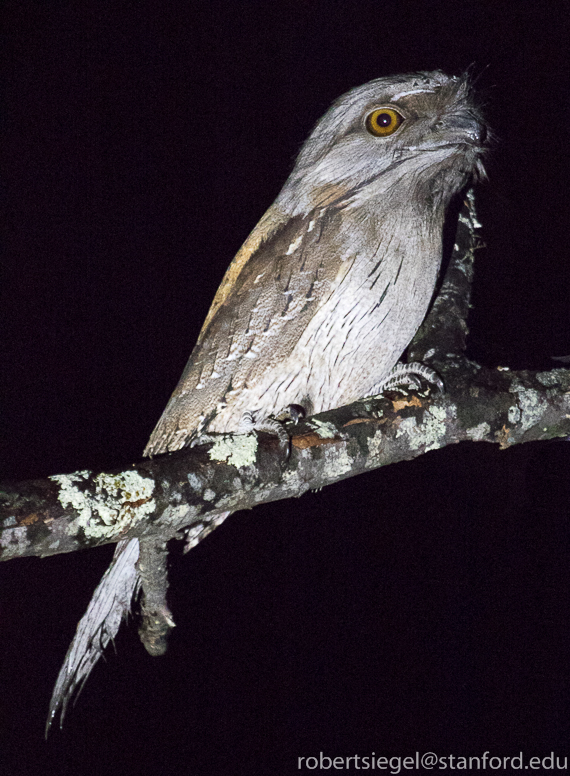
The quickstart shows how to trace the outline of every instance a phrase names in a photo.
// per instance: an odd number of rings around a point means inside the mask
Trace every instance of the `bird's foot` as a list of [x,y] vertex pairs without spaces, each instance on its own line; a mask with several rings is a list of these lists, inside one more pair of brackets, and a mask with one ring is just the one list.
[[284,425],[287,420],[292,420],[295,424],[305,417],[305,410],[301,405],[291,404],[273,416],[262,416],[259,411],[247,411],[243,413],[240,424],[239,430],[243,432],[264,432],[277,437],[281,445],[285,452],[285,460],[289,460],[291,449],[291,438]]
[[414,362],[409,364],[399,364],[394,367],[390,374],[377,384],[370,393],[371,396],[377,395],[385,391],[398,386],[407,385],[415,390],[421,387],[420,378],[436,386],[438,390],[443,392],[444,388],[443,382],[437,373],[428,367],[418,362]]

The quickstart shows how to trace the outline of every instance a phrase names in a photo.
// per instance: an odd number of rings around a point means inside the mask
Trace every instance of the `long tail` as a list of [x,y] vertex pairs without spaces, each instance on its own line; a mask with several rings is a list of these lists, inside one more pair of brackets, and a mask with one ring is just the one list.
[[101,656],[108,643],[116,636],[122,620],[127,618],[131,610],[132,602],[140,587],[140,573],[136,565],[139,557],[139,539],[134,539],[118,541],[110,566],[105,572],[93,595],[86,612],[78,624],[75,636],[69,648],[56,682],[50,703],[45,733],[46,739],[57,711],[61,708],[60,719],[60,727],[62,726],[68,703],[78,687],[80,692],[91,671]]

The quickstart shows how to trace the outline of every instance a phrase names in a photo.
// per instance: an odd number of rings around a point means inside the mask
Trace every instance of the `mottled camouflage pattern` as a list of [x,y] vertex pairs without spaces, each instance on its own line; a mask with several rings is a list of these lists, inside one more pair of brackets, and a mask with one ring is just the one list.
[[[147,445],[145,456],[182,448],[204,432],[233,432],[242,430],[244,413],[261,423],[291,404],[302,405],[308,414],[331,409],[373,393],[391,371],[419,327],[430,305],[441,263],[443,222],[449,201],[481,167],[484,136],[484,124],[473,99],[467,77],[448,77],[438,70],[378,79],[354,89],[338,99],[314,128],[278,198],[254,230],[226,273],[185,371]],[[373,109],[386,106],[396,108],[405,121],[390,137],[376,137],[366,130],[365,119]]]

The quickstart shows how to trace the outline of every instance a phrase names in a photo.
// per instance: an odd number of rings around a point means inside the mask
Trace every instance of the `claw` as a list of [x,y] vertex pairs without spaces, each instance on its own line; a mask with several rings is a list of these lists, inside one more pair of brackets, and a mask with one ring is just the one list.
[[445,390],[443,382],[437,373],[428,367],[418,362],[414,362],[409,364],[399,364],[392,370],[390,374],[377,384],[370,393],[371,396],[377,395],[391,388],[407,384],[416,389],[420,387],[419,377],[435,385],[441,393]]
[[246,411],[243,415],[240,424],[240,431],[249,432],[249,431],[264,432],[277,437],[285,452],[285,460],[289,460],[291,449],[291,439],[282,422],[273,417],[260,418],[256,417],[257,412]]
[[306,417],[306,412],[304,408],[300,405],[296,404],[290,404],[285,408],[284,413],[288,414],[291,419],[294,423],[298,423],[298,422]]

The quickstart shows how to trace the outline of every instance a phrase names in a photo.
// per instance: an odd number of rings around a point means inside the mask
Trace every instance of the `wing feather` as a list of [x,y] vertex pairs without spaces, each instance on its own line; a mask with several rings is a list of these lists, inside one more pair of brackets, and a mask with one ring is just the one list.
[[[152,455],[183,448],[199,433],[205,431],[219,409],[239,391],[253,384],[263,374],[276,367],[289,356],[318,306],[332,289],[343,259],[339,252],[330,252],[320,239],[324,229],[333,239],[342,222],[337,210],[329,207],[316,209],[304,216],[296,216],[275,224],[271,235],[263,240],[256,238],[257,248],[243,261],[236,256],[237,269],[229,268],[179,383],[149,441],[144,455]],[[237,430],[242,412],[239,417],[232,418],[233,430]]]

